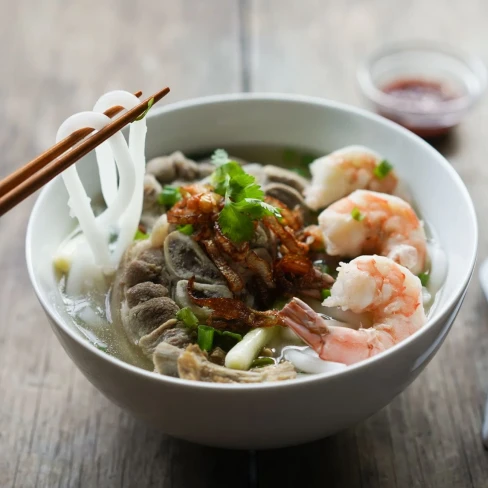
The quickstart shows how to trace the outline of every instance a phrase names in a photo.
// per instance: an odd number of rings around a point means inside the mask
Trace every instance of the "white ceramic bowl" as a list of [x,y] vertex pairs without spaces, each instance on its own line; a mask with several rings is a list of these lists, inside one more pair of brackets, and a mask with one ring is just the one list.
[[[395,124],[362,110],[332,102],[301,96],[245,94],[197,99],[151,110],[148,119],[147,158],[180,149],[186,151],[246,144],[263,144],[305,148],[314,152],[323,153],[351,144],[369,145],[393,163],[401,178],[407,181],[423,217],[432,224],[448,257],[449,269],[438,307],[426,326],[413,336],[386,352],[335,374],[317,375],[293,381],[253,385],[231,385],[200,383],[166,377],[129,365],[96,349],[78,331],[64,310],[51,265],[51,258],[59,243],[74,226],[67,209],[67,194],[59,177],[44,188],[33,210],[27,232],[26,252],[30,279],[55,333],[68,354],[92,384],[116,404],[153,426],[173,436],[204,444],[232,448],[272,448],[312,441],[332,434],[366,418],[386,405],[413,381],[434,355],[446,336],[462,303],[474,266],[477,244],[477,224],[472,201],[461,179],[444,158],[424,141]],[[93,157],[88,157],[77,165],[82,178],[94,195],[99,191]]]

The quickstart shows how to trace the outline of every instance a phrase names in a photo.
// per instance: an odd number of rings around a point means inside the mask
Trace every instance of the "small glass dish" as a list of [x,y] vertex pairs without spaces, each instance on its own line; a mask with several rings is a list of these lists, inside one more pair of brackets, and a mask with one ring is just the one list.
[[374,52],[359,66],[357,74],[359,85],[364,95],[378,113],[402,125],[425,138],[440,136],[458,124],[467,111],[476,103],[484,91],[487,79],[486,69],[482,61],[474,56],[464,53],[442,43],[419,41],[412,41],[387,46]]

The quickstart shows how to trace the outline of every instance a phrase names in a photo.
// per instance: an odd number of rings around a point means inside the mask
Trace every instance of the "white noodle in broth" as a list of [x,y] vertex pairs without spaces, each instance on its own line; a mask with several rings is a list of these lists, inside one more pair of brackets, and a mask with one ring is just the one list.
[[[61,174],[69,195],[69,205],[72,216],[77,218],[82,235],[77,241],[75,248],[69,250],[69,258],[74,269],[68,274],[67,291],[72,295],[79,295],[95,283],[100,283],[103,275],[113,273],[117,267],[126,248],[130,245],[136,232],[142,210],[145,161],[144,152],[145,148],[146,122],[144,118],[132,124],[130,128],[129,147],[121,132],[114,134],[97,153],[97,158],[103,196],[107,206],[106,210],[96,217],[91,207],[89,199],[74,165]],[[108,93],[99,99],[93,112],[83,112],[69,117],[59,128],[56,139],[58,142],[82,127],[92,127],[96,130],[100,130],[110,122],[110,118],[100,112],[115,104],[130,109],[139,103],[138,98],[127,92],[118,91]],[[116,237],[113,245],[109,241],[110,233]],[[63,256],[63,245],[58,252]],[[117,187],[117,171],[119,183]]]

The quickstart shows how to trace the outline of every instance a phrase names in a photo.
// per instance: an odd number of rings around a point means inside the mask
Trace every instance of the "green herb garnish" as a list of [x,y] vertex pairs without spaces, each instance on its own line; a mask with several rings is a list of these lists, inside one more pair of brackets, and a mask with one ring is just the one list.
[[229,158],[228,154],[225,150],[221,149],[216,149],[211,157],[211,162],[217,166],[220,166],[224,164],[229,162]]
[[186,235],[190,235],[193,233],[194,229],[192,224],[187,224],[185,225],[178,225],[177,228],[178,231]]
[[290,168],[291,171],[303,177],[307,178],[309,175],[305,169],[301,168],[297,167],[299,168]]
[[166,207],[171,208],[175,203],[181,199],[181,194],[179,188],[167,185],[166,184],[161,192],[158,197],[158,203]]
[[321,299],[324,300],[330,297],[331,295],[331,293],[330,289],[322,289],[321,292]]
[[418,276],[421,282],[421,284],[423,287],[427,287],[429,282],[430,276],[428,273],[420,273]]
[[304,154],[301,159],[302,163],[307,166],[311,164],[316,158],[314,155],[310,154]]
[[320,260],[319,261],[315,261],[313,264],[315,268],[319,269],[322,273],[326,274],[330,274],[331,271],[329,267],[324,261]]
[[251,364],[251,368],[257,368],[275,364],[275,362],[273,358],[269,357],[259,357],[255,359],[254,359]]
[[149,238],[149,234],[145,233],[138,229],[135,234],[134,239],[134,240],[138,241],[139,240],[145,240]]
[[283,153],[283,157],[284,161],[289,163],[294,162],[297,158],[298,155],[296,151],[292,149],[285,149]]
[[135,121],[139,121],[143,119],[147,114],[150,109],[154,103],[154,98],[151,98],[148,102],[146,110],[139,116],[135,119]]
[[356,207],[354,207],[351,212],[351,215],[353,219],[357,221],[361,221],[364,219],[364,215],[361,214],[360,210]]
[[393,167],[387,160],[383,160],[375,167],[374,171],[374,175],[379,179],[382,179],[386,177],[390,172],[393,168]]
[[215,328],[214,335],[214,346],[222,349],[227,352],[235,345],[242,340],[242,335],[240,334],[229,331],[221,331]]
[[185,307],[181,309],[176,313],[176,318],[181,321],[188,327],[194,327],[198,326],[199,322],[199,321],[195,314],[192,312],[190,308],[186,307]]
[[201,350],[205,351],[209,351],[212,349],[215,330],[213,327],[202,325],[198,325],[198,334],[197,343]]
[[108,347],[107,345],[103,343],[97,342],[98,343],[94,343],[95,347],[100,350],[107,353]]
[[230,161],[217,167],[212,176],[212,180],[215,192],[225,197],[224,207],[220,213],[218,221],[222,233],[237,243],[251,240],[254,233],[254,226],[253,221],[266,216],[274,216],[281,219],[280,211],[273,206],[264,202],[264,193],[253,176],[248,174],[234,161]]

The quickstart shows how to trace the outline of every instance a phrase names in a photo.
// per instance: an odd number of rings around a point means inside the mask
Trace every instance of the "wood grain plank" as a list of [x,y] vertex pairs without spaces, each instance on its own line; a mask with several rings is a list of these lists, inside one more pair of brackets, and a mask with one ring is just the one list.
[[[0,62],[2,66],[0,81],[0,154],[0,178],[52,144],[57,128],[64,118],[77,111],[90,109],[101,94],[110,89],[141,89],[148,93],[166,84],[172,86],[171,98],[164,103],[195,96],[237,91],[241,88],[238,1],[216,0],[197,2],[186,0],[136,3],[122,0],[72,2],[21,0],[17,2],[2,0],[0,6],[5,15],[0,16]],[[244,452],[225,452],[177,441],[149,429],[114,406],[89,384],[73,365],[52,334],[31,289],[25,267],[23,243],[27,218],[33,203],[32,197],[0,220],[0,487],[108,487],[159,486],[186,487],[224,486],[231,475],[237,487],[248,486],[248,454]]]
[[[482,411],[488,387],[488,308],[475,276],[458,319],[444,346],[423,374],[388,407],[357,427],[334,437],[307,446],[259,454],[258,468],[263,486],[272,486],[272,480],[285,486],[297,486],[298,480],[307,486],[318,486],[321,482],[331,487],[431,487],[456,488],[488,486],[488,456],[480,441]],[[477,0],[445,2],[441,0],[398,2],[380,0],[335,2],[278,0],[259,1],[249,0],[251,69],[250,88],[254,91],[279,91],[310,94],[358,105],[364,105],[355,81],[355,71],[358,64],[369,51],[385,42],[417,38],[452,41],[488,60],[488,35],[481,20],[488,12],[488,3]],[[488,256],[488,225],[484,216],[488,213],[485,128],[488,115],[488,101],[485,97],[453,135],[437,143],[437,147],[451,162],[466,183],[475,203],[480,220],[480,261]],[[340,446],[341,452],[330,453]],[[271,467],[280,465],[279,472]]]

